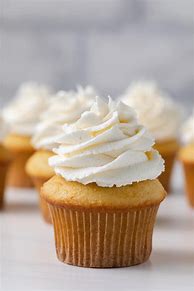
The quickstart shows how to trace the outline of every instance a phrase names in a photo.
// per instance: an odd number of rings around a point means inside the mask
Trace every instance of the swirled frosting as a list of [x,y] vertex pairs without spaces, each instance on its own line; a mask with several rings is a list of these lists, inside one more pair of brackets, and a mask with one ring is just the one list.
[[40,118],[41,113],[44,111],[47,106],[50,95],[50,91],[48,87],[32,82],[24,83],[19,89],[14,99],[3,111],[3,116],[5,120],[8,124],[10,128],[11,133],[28,136],[32,136],[34,133],[37,124]]
[[189,118],[184,124],[182,128],[182,138],[184,143],[187,144],[194,144],[194,110],[193,108],[193,112],[192,114]]
[[155,83],[149,82],[138,82],[131,85],[123,96],[121,96],[121,100],[125,103],[132,107],[137,111],[138,117],[141,123],[148,128],[153,135],[157,141],[169,140],[172,139],[177,138],[178,132],[180,125],[181,119],[181,115],[180,108],[168,97],[164,93],[160,91]]
[[95,182],[98,186],[111,187],[115,185],[118,187],[149,179],[154,179],[160,175],[164,168],[163,161],[158,152],[152,148],[154,140],[145,127],[138,124],[134,110],[121,102],[115,102],[110,98],[108,103],[98,97],[90,110],[83,113],[78,121],[70,125],[64,125],[62,133],[56,140],[58,146],[54,150],[55,155],[49,159],[49,163],[54,169],[57,174],[69,181],[76,181],[85,184]]
[[55,140],[57,135],[61,133],[61,126],[67,123],[67,124],[72,123],[78,120],[83,112],[86,110],[88,110],[94,101],[96,96],[96,91],[90,86],[83,88],[79,86],[76,92],[72,91],[64,92],[66,91],[60,91],[50,100],[48,108],[41,116],[41,120],[36,129],[35,135],[32,140],[32,142],[35,148],[40,149],[40,148],[45,149],[52,150],[56,145]]

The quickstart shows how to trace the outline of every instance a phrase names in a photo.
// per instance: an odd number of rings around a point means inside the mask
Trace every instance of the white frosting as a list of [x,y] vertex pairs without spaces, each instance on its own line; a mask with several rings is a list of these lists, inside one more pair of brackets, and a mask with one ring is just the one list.
[[170,98],[165,96],[158,88],[155,83],[149,82],[139,82],[131,85],[123,96],[121,96],[121,100],[125,103],[132,107],[137,111],[138,117],[141,123],[148,128],[153,135],[157,141],[166,140],[177,138],[179,127],[180,127],[181,115],[179,106],[176,106],[174,102]]
[[34,136],[32,142],[35,148],[39,149],[41,148],[51,150],[56,146],[55,140],[57,135],[61,133],[61,126],[67,123],[72,123],[78,120],[83,112],[89,109],[92,104],[95,100],[96,94],[95,90],[92,87],[88,86],[86,88],[78,87],[77,92],[71,91],[67,92],[63,91],[60,91],[51,99],[47,110],[42,114],[40,123],[38,125]]
[[9,124],[10,130],[13,133],[21,135],[31,136],[34,134],[35,128],[40,118],[41,113],[46,109],[48,102],[50,94],[50,90],[46,86],[37,84],[38,83],[29,82],[31,83],[26,83],[21,86],[18,91],[14,99],[3,111],[3,116],[6,122]]
[[104,101],[97,97],[96,101],[89,111],[84,112],[79,120],[73,124],[63,126],[63,131],[60,136],[56,140],[58,147],[54,149],[54,153],[58,154],[49,159],[50,166],[54,167],[55,172],[69,181],[77,181],[83,184],[95,182],[98,186],[111,187],[115,185],[118,187],[149,179],[154,179],[160,175],[164,168],[163,161],[158,152],[152,148],[154,140],[145,128],[137,123],[136,115],[133,109],[121,102],[115,102],[110,99],[108,104]]
[[183,142],[186,144],[194,144],[194,109],[193,112],[189,119],[185,122],[182,128],[182,134]]
[[1,144],[8,132],[8,126],[5,122],[1,115],[1,112],[0,115],[0,142]]

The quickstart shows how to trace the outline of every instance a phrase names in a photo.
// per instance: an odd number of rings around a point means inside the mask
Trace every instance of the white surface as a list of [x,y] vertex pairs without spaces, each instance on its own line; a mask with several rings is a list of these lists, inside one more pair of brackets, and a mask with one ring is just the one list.
[[72,291],[77,290],[81,291],[104,290],[154,290],[183,290],[185,291],[194,290],[194,211],[189,208],[186,202],[183,192],[173,194],[167,198],[165,202],[161,205],[154,234],[153,251],[150,259],[147,263],[134,267],[118,269],[87,269],[65,265],[58,261],[55,255],[55,251],[52,226],[45,224],[39,215],[39,211],[37,205],[37,196],[35,191],[12,189],[7,190],[7,205],[5,211],[0,213],[0,290],[63,290]]

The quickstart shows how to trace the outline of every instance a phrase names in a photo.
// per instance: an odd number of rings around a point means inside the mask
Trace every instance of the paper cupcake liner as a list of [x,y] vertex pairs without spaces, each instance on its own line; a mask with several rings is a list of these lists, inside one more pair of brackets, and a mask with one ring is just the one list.
[[158,178],[161,183],[162,184],[164,188],[167,192],[168,194],[170,191],[170,185],[172,173],[173,168],[175,161],[176,156],[176,152],[172,152],[174,153],[163,154],[162,157],[164,159],[165,163],[165,170]]
[[25,170],[25,166],[27,161],[31,155],[33,153],[21,152],[19,153],[17,153],[13,154],[13,159],[10,165],[7,178],[7,183],[9,186],[18,187],[32,187],[33,185],[31,178],[28,176]]
[[185,187],[188,200],[189,203],[191,207],[194,207],[194,163],[184,162],[183,160],[183,164],[185,179]]
[[5,188],[6,176],[9,163],[1,163],[0,161],[0,209],[2,209],[4,205],[4,194]]
[[150,206],[145,208],[129,210],[128,212],[91,210],[91,211],[83,209],[69,209],[49,204],[54,228],[56,249],[57,255],[60,261],[77,266],[106,268],[109,267],[124,267],[139,264],[144,262],[149,258],[152,247],[152,236],[155,219],[159,205]]
[[39,197],[39,204],[42,216],[47,223],[52,223],[51,219],[50,212],[47,202],[41,197],[40,192],[42,187],[45,182],[47,182],[48,179],[44,178],[36,177],[32,177],[32,182],[33,180],[34,185],[37,190]]

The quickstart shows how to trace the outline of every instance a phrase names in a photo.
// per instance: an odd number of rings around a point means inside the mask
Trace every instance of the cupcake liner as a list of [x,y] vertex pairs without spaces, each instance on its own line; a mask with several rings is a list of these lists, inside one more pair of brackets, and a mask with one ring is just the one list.
[[29,152],[20,152],[18,153],[14,153],[13,155],[13,159],[10,165],[8,172],[7,181],[7,185],[15,187],[32,187],[33,185],[31,178],[28,176],[25,170],[25,166],[27,161],[31,155],[33,153]]
[[185,182],[185,187],[188,200],[189,203],[191,207],[194,207],[194,162],[182,161],[184,170]]
[[173,168],[175,161],[176,156],[176,152],[171,152],[173,153],[162,154],[162,158],[164,159],[165,163],[165,170],[158,178],[161,183],[162,184],[164,188],[167,192],[168,194],[170,191],[170,185],[172,173]]
[[48,179],[47,178],[37,177],[31,177],[35,187],[37,190],[39,197],[39,204],[42,216],[47,223],[52,223],[49,209],[48,205],[44,198],[41,197],[40,192],[41,188],[45,182],[47,182]]
[[4,194],[5,188],[6,176],[9,163],[8,162],[6,163],[1,163],[0,161],[0,209],[2,209],[4,205]]
[[155,220],[159,204],[137,209],[129,209],[128,211],[116,210],[106,210],[77,208],[60,207],[49,204],[51,214],[54,227],[55,240],[57,256],[60,261],[77,266],[88,267],[106,268],[111,267],[124,267],[139,264],[145,262],[150,256],[152,248],[152,237]]

